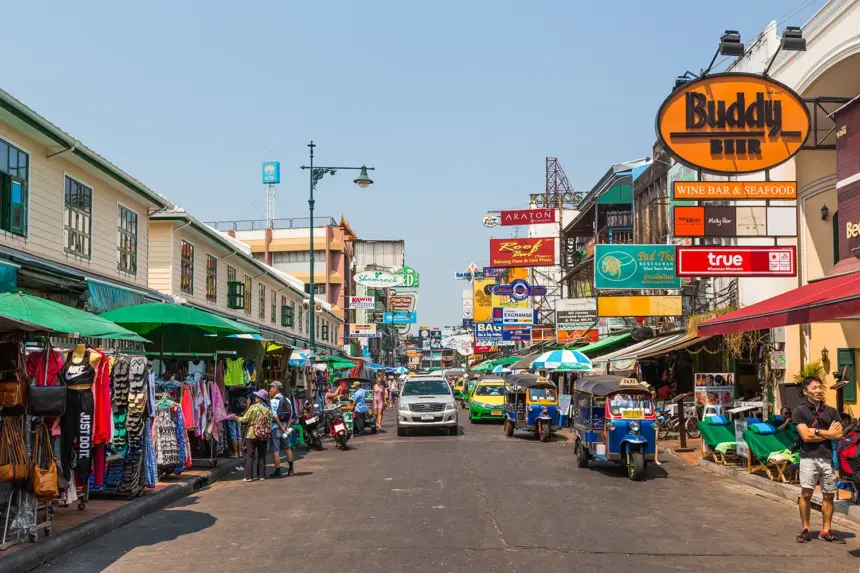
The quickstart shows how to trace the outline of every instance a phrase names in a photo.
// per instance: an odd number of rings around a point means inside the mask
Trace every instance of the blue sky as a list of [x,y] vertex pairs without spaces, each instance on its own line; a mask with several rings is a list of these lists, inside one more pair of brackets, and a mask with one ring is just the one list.
[[264,217],[260,162],[279,159],[283,166],[276,215],[307,217],[306,143],[313,138],[319,163],[329,165],[374,165],[376,184],[363,191],[351,183],[354,175],[344,172],[320,182],[315,213],[337,217],[344,213],[362,239],[403,238],[407,244],[407,262],[422,274],[418,322],[440,325],[459,322],[461,282],[452,277],[470,262],[487,263],[489,235],[504,236],[510,231],[484,229],[479,222],[488,209],[527,207],[528,194],[544,190],[544,157],[557,156],[576,190],[589,189],[612,163],[652,154],[654,113],[678,74],[707,67],[723,29],[738,29],[748,42],[771,21],[788,16],[779,26],[803,24],[825,0],[723,0],[707,7],[692,1],[485,0],[278,2],[183,2],[156,0],[140,3],[93,0],[85,2],[16,2],[3,7],[5,27],[0,39],[5,61],[3,88],[107,158],[205,221]]

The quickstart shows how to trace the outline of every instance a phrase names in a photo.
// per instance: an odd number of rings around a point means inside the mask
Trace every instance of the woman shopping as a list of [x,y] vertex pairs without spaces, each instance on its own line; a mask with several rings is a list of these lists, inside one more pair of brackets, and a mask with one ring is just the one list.
[[257,479],[266,479],[265,471],[266,467],[267,445],[271,436],[273,417],[269,404],[269,393],[262,389],[254,392],[254,404],[250,406],[242,416],[235,418],[239,423],[246,424],[244,462],[244,482],[251,482],[254,478],[254,457],[256,452]]

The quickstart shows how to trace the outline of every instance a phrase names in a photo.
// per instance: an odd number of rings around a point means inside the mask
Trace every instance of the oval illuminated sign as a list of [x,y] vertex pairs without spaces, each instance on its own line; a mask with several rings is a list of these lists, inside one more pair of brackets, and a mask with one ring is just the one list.
[[800,96],[783,84],[762,76],[739,73],[717,74],[689,82],[671,93],[659,109],[656,122],[657,136],[666,149],[682,162],[711,173],[736,174],[762,171],[784,163],[799,151],[809,135],[810,119],[808,109]]

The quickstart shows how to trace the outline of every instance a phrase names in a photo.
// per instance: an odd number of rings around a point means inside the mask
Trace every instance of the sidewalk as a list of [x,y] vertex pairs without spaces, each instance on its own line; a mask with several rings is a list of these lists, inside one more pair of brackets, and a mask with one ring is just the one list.
[[124,497],[92,497],[84,510],[78,510],[76,503],[71,506],[57,509],[52,521],[53,530],[50,536],[42,538],[36,543],[17,544],[0,553],[0,573],[29,571],[73,548],[78,547],[127,523],[164,507],[213,483],[235,471],[241,460],[221,458],[216,467],[209,469],[191,469],[178,476],[161,481],[153,488],[146,488],[142,496],[131,501]]

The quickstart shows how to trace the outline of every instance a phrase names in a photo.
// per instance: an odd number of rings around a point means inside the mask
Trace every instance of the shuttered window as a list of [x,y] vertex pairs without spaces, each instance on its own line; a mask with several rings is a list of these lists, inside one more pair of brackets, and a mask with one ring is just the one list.
[[857,388],[855,370],[855,349],[837,349],[837,367],[840,374],[847,367],[846,377],[842,380],[849,382],[843,389],[843,397],[845,402],[856,402],[856,392]]

